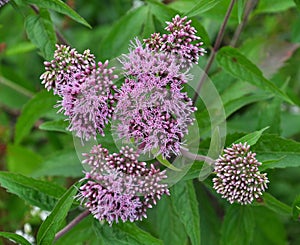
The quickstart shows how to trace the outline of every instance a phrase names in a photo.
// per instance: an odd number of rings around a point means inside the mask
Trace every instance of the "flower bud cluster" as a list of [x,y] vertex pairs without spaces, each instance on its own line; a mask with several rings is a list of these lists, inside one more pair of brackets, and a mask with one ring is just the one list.
[[177,14],[172,20],[172,22],[167,22],[168,27],[164,28],[170,33],[161,35],[162,34],[156,33],[152,34],[150,38],[145,39],[147,46],[152,49],[158,51],[168,52],[174,54],[175,54],[184,59],[186,65],[190,66],[194,63],[198,63],[199,57],[204,55],[206,51],[202,48],[203,42],[199,42],[200,37],[196,35],[197,32],[195,28],[191,26],[191,20],[187,20],[187,16],[182,18]]
[[231,203],[236,202],[242,204],[251,204],[255,199],[259,198],[266,189],[269,181],[266,175],[266,173],[262,174],[259,172],[258,168],[261,164],[256,158],[256,153],[252,153],[250,150],[250,146],[246,143],[240,143],[238,144],[233,144],[231,148],[227,148],[224,150],[224,154],[217,159],[215,165],[215,170],[216,176],[213,180],[213,188],[220,194]]

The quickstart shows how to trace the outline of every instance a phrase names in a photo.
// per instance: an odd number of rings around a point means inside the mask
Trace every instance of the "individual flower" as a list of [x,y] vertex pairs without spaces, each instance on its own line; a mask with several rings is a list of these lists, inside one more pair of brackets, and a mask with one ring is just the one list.
[[0,7],[1,7],[8,3],[10,1],[8,0],[0,0]]
[[60,87],[59,92],[62,96],[62,100],[58,104],[61,108],[59,112],[63,111],[65,115],[69,117],[70,124],[68,128],[71,131],[76,133],[74,134],[84,140],[88,140],[91,138],[96,138],[97,133],[104,135],[103,129],[112,116],[114,109],[113,104],[116,102],[115,99],[116,86],[113,84],[113,80],[117,78],[117,75],[113,75],[114,67],[108,68],[109,63],[107,61],[104,63],[99,62],[97,67],[95,66],[84,73],[78,74]]
[[226,148],[223,155],[216,160],[215,167],[216,178],[213,178],[213,187],[218,193],[222,195],[222,198],[226,198],[231,204],[235,202],[242,204],[249,204],[253,202],[253,200],[259,198],[265,190],[269,181],[266,175],[266,173],[262,174],[259,172],[258,167],[262,164],[255,158],[256,154],[250,151],[250,146],[246,143],[240,143],[238,144],[233,144],[231,148]]
[[61,85],[64,85],[68,83],[78,74],[85,72],[89,72],[89,69],[96,64],[94,55],[90,53],[90,50],[85,50],[83,54],[78,53],[75,48],[71,49],[69,46],[63,45],[58,45],[57,43],[56,48],[54,55],[54,59],[49,62],[47,61],[44,62],[45,68],[46,71],[39,77],[42,79],[42,84],[45,84],[45,87],[48,91],[53,88],[54,94],[60,95],[60,89]]
[[131,147],[122,147],[119,153],[109,154],[108,150],[99,145],[95,145],[90,152],[84,155],[85,159],[83,163],[89,169],[82,181],[86,181],[80,188],[77,197],[81,202],[93,215],[97,220],[106,220],[110,225],[114,222],[125,221],[131,221],[140,220],[146,216],[147,209],[152,207],[163,194],[169,195],[167,184],[161,183],[166,177],[165,171],[161,171],[152,165],[148,168],[145,162],[138,162],[138,156]]
[[157,86],[160,78],[151,76],[144,75],[139,77],[138,81],[131,79],[126,79],[118,95],[118,102],[115,109],[114,118],[115,122],[114,126],[119,138],[125,138],[129,143],[132,138],[137,144],[139,149],[142,153],[151,152],[157,154],[162,154],[163,158],[170,157],[171,154],[180,155],[180,147],[183,143],[183,138],[188,132],[188,126],[193,124],[192,114],[196,109],[192,104],[192,102],[185,93],[180,93],[169,90],[165,87]]
[[187,66],[191,66],[193,62],[197,64],[200,56],[203,56],[206,51],[202,48],[203,42],[199,42],[200,37],[196,35],[197,32],[195,28],[191,26],[191,20],[187,20],[187,16],[182,18],[177,14],[172,20],[172,22],[166,22],[168,26],[164,29],[170,33],[161,35],[157,33],[152,34],[150,38],[144,40],[149,48],[158,51],[162,51],[171,53],[183,58]]

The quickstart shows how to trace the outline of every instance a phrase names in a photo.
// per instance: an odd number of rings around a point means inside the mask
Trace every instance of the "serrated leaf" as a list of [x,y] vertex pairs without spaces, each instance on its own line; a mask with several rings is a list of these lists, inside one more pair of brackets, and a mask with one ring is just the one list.
[[54,96],[50,93],[46,91],[42,91],[37,94],[28,102],[25,105],[20,116],[18,118],[15,129],[15,144],[19,144],[30,131],[36,120],[38,119],[45,114],[51,109],[52,109],[58,98]]
[[61,226],[61,225],[68,213],[70,208],[71,207],[74,200],[74,197],[77,191],[77,188],[73,185],[67,190],[59,200],[55,206],[53,210],[40,227],[38,231],[37,238],[37,244],[40,245],[45,245],[52,244],[53,241],[56,233]]
[[205,12],[209,10],[219,3],[222,0],[201,0],[196,4],[195,3],[194,7],[185,13],[184,16],[193,17],[200,14]]
[[298,195],[295,199],[292,206],[292,211],[293,219],[297,221],[300,221],[300,195]]
[[221,245],[238,245],[242,244],[245,245],[250,244],[253,238],[254,232],[255,222],[253,214],[252,207],[246,206],[234,205],[230,205],[225,215],[221,231]]
[[270,194],[268,193],[264,193],[263,198],[262,196],[263,201],[261,204],[278,214],[283,215],[285,215],[290,216],[292,213],[292,208],[286,204],[284,203],[283,203]]
[[4,232],[0,232],[0,237],[2,237],[12,240],[17,243],[23,245],[31,245],[29,241],[27,241],[24,237],[19,235],[15,233]]
[[64,14],[68,16],[77,22],[91,28],[91,27],[87,21],[83,18],[76,12],[70,7],[67,4],[60,0],[49,0],[45,1],[35,0],[23,0],[27,3],[30,4],[34,4],[41,8],[44,8],[51,9],[59,13]]
[[262,72],[258,69],[256,65],[254,64],[238,51],[236,48],[228,47],[224,47],[218,51],[217,58],[218,63],[229,73],[233,76],[238,78],[238,79],[246,81],[260,88],[273,94],[278,96],[289,103],[293,104],[293,101],[281,90],[263,76]]
[[275,135],[264,134],[256,144],[252,147],[252,151],[257,153],[257,159],[262,162],[275,159],[277,160],[266,164],[261,165],[259,170],[263,170],[271,168],[279,168],[296,167],[300,167],[300,144],[298,142]]
[[255,145],[259,139],[262,135],[264,131],[268,129],[270,127],[266,127],[262,129],[261,130],[250,133],[235,141],[234,143],[243,143],[247,142],[250,146]]
[[58,199],[64,191],[63,188],[55,184],[31,178],[18,174],[6,172],[0,172],[0,182],[1,186],[5,188],[10,192],[18,196],[32,205],[37,206],[44,210],[51,210],[54,206]]
[[56,152],[49,157],[43,162],[41,167],[40,167],[35,171],[32,174],[33,177],[50,176],[76,177],[81,177],[83,174],[83,168],[74,150],[70,151],[71,150],[67,150]]
[[99,48],[102,59],[109,59],[128,52],[128,46],[130,43],[129,39],[134,39],[134,37],[138,36],[142,31],[143,24],[145,20],[145,16],[147,16],[147,6],[142,6],[129,12],[123,17],[113,26],[108,34],[102,41]]
[[54,28],[48,11],[44,9],[40,9],[40,11],[39,15],[30,15],[26,17],[25,22],[25,27],[28,37],[37,48],[41,50],[43,56],[46,60],[50,60],[53,58],[53,54],[55,50],[56,38],[56,36]]
[[150,234],[144,231],[138,227],[133,223],[122,223],[114,224],[110,226],[106,224],[101,225],[98,221],[94,223],[97,235],[102,238],[104,244],[111,245],[141,245],[139,244],[148,245],[163,245],[162,241],[154,237]]
[[62,132],[70,134],[70,130],[69,132],[66,128],[69,126],[69,122],[65,120],[58,120],[56,121],[51,121],[42,123],[39,127],[39,129],[43,130],[50,131]]
[[198,209],[198,203],[195,192],[192,180],[188,181],[182,181],[174,185],[171,190],[171,198],[174,209],[185,228],[186,232],[191,240],[191,245],[200,245],[200,217]]

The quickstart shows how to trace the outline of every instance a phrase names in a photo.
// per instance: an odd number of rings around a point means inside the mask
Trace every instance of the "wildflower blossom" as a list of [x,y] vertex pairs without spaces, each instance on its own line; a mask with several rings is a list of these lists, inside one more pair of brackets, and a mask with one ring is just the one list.
[[143,47],[142,43],[136,38],[129,50],[129,54],[124,55],[120,60],[123,66],[122,68],[126,77],[139,79],[139,77],[145,75],[156,77],[159,82],[156,86],[165,86],[170,85],[173,87],[180,86],[185,83],[186,83],[193,78],[186,71],[182,71],[180,63],[183,62],[176,56],[166,52],[158,52],[154,51],[147,47]]
[[165,157],[169,157],[171,152],[177,155],[180,153],[180,146],[184,137],[188,132],[188,126],[193,123],[192,113],[197,109],[192,106],[192,102],[185,93],[178,93],[163,87],[157,86],[159,78],[154,78],[150,76],[144,75],[137,82],[131,79],[127,79],[121,88],[120,91],[115,111],[114,118],[116,121],[116,129],[120,138],[124,138],[128,141],[133,138],[143,153],[157,151]]
[[0,7],[1,7],[8,3],[10,1],[8,0],[0,0]]
[[184,59],[187,66],[191,66],[192,63],[198,63],[199,57],[204,55],[205,51],[201,46],[203,45],[203,42],[199,42],[200,37],[196,36],[197,32],[195,28],[191,26],[191,20],[187,20],[187,16],[182,18],[177,14],[172,20],[172,22],[166,22],[168,26],[164,29],[170,33],[161,35],[157,33],[152,34],[150,38],[144,40],[146,41],[147,47],[154,50],[167,52],[178,55]]
[[83,54],[78,53],[75,48],[71,49],[69,46],[63,45],[56,45],[56,49],[54,55],[54,59],[49,62],[48,61],[44,62],[45,68],[46,71],[39,77],[42,79],[42,84],[44,84],[47,90],[53,89],[54,94],[60,94],[59,92],[60,86],[68,83],[78,74],[88,71],[91,67],[95,66],[95,56],[89,52],[91,50],[85,50]]
[[218,158],[215,165],[216,178],[213,178],[213,187],[217,192],[222,195],[222,198],[226,198],[230,203],[236,202],[242,204],[248,204],[252,203],[254,199],[256,199],[260,197],[267,187],[268,179],[265,172],[264,174],[259,173],[258,167],[262,164],[255,159],[256,154],[250,151],[250,146],[246,143],[241,143],[237,144],[233,144],[231,148],[226,148],[223,155]]
[[86,174],[83,180],[87,182],[80,187],[77,197],[90,211],[96,219],[109,221],[108,223],[118,222],[120,218],[124,222],[128,220],[132,222],[136,220],[140,220],[146,216],[147,209],[152,207],[163,194],[169,195],[169,191],[166,184],[159,183],[166,178],[165,171],[161,171],[152,165],[148,169],[145,162],[137,162],[138,155],[130,147],[122,147],[119,153],[109,154],[108,150],[99,145],[93,147],[90,153],[84,154],[85,158],[84,163],[91,169]]
[[114,94],[116,91],[116,87],[113,83],[113,80],[117,78],[117,75],[113,75],[114,67],[108,69],[108,60],[104,63],[98,62],[98,68],[94,67],[83,74],[77,74],[77,76],[64,85],[61,85],[60,92],[62,99],[58,104],[62,108],[58,111],[60,112],[64,111],[64,114],[69,117],[70,123],[68,129],[73,132],[82,139],[88,140],[91,138],[96,138],[97,133],[104,135],[103,129],[112,116],[114,109],[113,104],[116,103]]

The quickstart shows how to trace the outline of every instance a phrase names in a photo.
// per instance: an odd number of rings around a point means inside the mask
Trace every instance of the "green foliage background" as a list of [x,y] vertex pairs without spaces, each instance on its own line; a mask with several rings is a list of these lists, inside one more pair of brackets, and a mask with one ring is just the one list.
[[[232,40],[239,24],[243,23],[243,13],[248,0],[237,0],[227,25],[223,41],[208,75],[220,93],[227,119],[226,147],[237,140],[251,141],[258,159],[263,162],[261,169],[267,172],[270,182],[268,191],[260,201],[248,206],[230,205],[216,194],[211,186],[211,177],[202,182],[197,179],[202,163],[197,161],[183,180],[171,188],[171,196],[162,198],[158,205],[148,212],[148,219],[135,223],[115,224],[111,227],[98,222],[91,217],[86,218],[55,244],[135,244],[214,245],[218,244],[229,245],[269,245],[300,244],[299,232],[300,198],[300,107],[300,50],[300,0],[259,0],[250,15],[234,48]],[[0,9],[0,184],[0,230],[0,237],[14,239],[22,244],[28,244],[24,239],[12,234],[26,223],[31,223],[38,244],[51,244],[56,232],[79,213],[78,203],[72,201],[77,189],[72,186],[82,175],[82,168],[75,151],[72,136],[65,129],[67,125],[63,116],[56,114],[55,104],[58,98],[46,91],[40,83],[39,76],[44,72],[43,61],[52,59],[56,42],[64,41],[81,52],[89,48],[101,62],[113,58],[128,51],[128,46],[133,37],[146,38],[153,32],[163,32],[164,24],[177,14],[188,16],[202,38],[208,54],[199,60],[199,66],[204,69],[230,1],[226,0],[171,0],[162,2],[154,0],[137,1],[125,0],[98,1],[71,0],[64,2],[57,0],[42,1],[34,0],[14,0]],[[210,123],[207,111],[200,100],[197,104],[198,110],[196,117],[201,132],[209,132]],[[30,216],[30,204],[53,212],[43,224]],[[206,153],[211,135],[207,133],[203,133],[199,153]],[[111,137],[98,138],[104,146],[113,151],[115,147]],[[2,244],[7,244],[8,240],[3,239]]]

